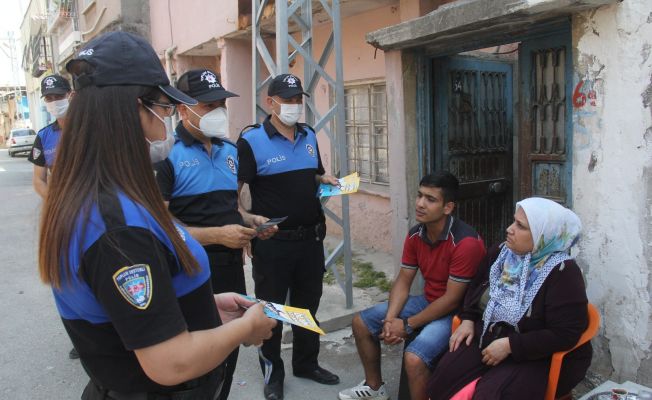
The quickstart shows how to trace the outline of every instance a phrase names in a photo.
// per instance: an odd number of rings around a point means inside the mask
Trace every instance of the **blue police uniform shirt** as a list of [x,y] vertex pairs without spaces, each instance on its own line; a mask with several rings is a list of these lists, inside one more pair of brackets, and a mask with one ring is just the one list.
[[58,143],[60,138],[61,130],[56,120],[53,123],[43,128],[38,132],[31,151],[28,157],[29,161],[38,166],[52,168],[55,159]]
[[[243,219],[238,210],[237,181],[238,158],[237,149],[233,143],[217,138],[211,138],[211,154],[209,155],[203,143],[195,139],[180,122],[176,129],[177,140],[167,159],[155,165],[156,177],[164,199],[169,202],[169,209],[173,215],[186,225],[203,227],[236,224],[243,225]],[[219,251],[233,251],[224,246],[212,245],[209,249]]]
[[132,351],[166,341],[183,332],[213,328],[221,324],[212,293],[207,255],[201,245],[180,226],[176,225],[177,231],[200,266],[199,272],[187,274],[180,264],[171,241],[159,224],[144,207],[120,193],[113,195],[102,194],[99,201],[91,206],[87,216],[81,211],[69,244],[68,269],[64,271],[61,287],[53,289],[56,306],[84,366],[95,383],[105,388],[125,392],[169,392],[178,388],[162,386],[148,379]]
[[238,179],[249,184],[252,198],[252,212],[270,218],[288,216],[287,220],[280,224],[280,229],[292,229],[302,226],[310,226],[325,221],[317,194],[318,186],[315,176],[324,174],[316,137],[314,130],[306,124],[297,124],[294,141],[290,141],[277,131],[268,117],[262,124],[242,133],[238,143],[239,168]]

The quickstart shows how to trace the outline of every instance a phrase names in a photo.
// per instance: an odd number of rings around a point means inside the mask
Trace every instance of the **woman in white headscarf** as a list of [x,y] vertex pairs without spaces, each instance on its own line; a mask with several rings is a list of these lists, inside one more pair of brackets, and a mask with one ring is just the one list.
[[[586,292],[582,273],[570,254],[571,247],[577,243],[582,225],[576,214],[553,201],[541,198],[528,198],[517,203],[513,224],[508,227],[506,241],[490,250],[468,290],[460,317],[463,322],[451,337],[449,352],[444,355],[430,379],[428,391],[431,400],[449,399],[469,384],[475,381],[474,399],[543,399],[546,389],[550,359],[553,353],[570,349],[576,344],[588,324]],[[592,352],[591,345],[587,343],[565,356],[556,395],[565,395],[582,380],[590,364]]]

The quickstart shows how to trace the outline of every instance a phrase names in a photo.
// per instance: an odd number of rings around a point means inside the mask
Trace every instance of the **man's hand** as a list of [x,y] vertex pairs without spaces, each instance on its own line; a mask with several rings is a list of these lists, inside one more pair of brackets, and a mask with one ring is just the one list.
[[460,343],[466,342],[467,347],[468,345],[469,347],[474,336],[474,322],[470,320],[463,320],[459,327],[453,333],[450,338],[449,343],[449,351],[454,352],[462,344]]
[[248,244],[250,240],[256,236],[256,230],[235,224],[231,225],[227,225],[215,228],[219,233],[215,242],[217,243],[233,249],[239,249],[243,248]]
[[505,337],[500,339],[495,340],[488,346],[482,351],[482,362],[490,366],[496,366],[506,358],[511,352],[511,347],[509,343],[509,338]]
[[340,185],[338,178],[335,177],[330,175],[322,175],[320,176],[319,177],[319,183],[326,184],[339,187]]
[[383,322],[383,329],[379,337],[379,338],[383,340],[385,344],[394,345],[402,342],[407,336],[407,334],[404,329],[404,324],[402,319],[398,318],[394,318],[390,319],[385,319]]
[[[262,240],[266,240],[272,237],[278,230],[278,226],[274,225],[257,233],[257,237]],[[251,215],[251,222],[254,228],[255,229],[269,220],[270,219],[259,215]]]

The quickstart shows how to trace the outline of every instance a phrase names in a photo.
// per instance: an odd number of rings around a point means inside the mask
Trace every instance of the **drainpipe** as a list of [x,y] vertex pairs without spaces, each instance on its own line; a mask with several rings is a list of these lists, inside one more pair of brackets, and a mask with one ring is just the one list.
[[[172,45],[164,51],[165,65],[165,70],[171,85],[175,84],[174,80],[172,76],[173,72],[172,67],[172,59],[177,47],[176,45]],[[171,117],[173,126],[175,129],[178,122],[177,114],[175,114]]]

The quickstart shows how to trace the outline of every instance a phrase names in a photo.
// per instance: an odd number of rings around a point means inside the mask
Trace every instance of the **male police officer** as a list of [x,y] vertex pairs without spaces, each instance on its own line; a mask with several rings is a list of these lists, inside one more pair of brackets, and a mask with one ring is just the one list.
[[[214,72],[206,69],[195,69],[187,72],[180,77],[176,88],[198,101],[198,105],[179,105],[179,113],[182,119],[176,128],[177,140],[167,159],[155,165],[157,181],[171,213],[188,227],[189,233],[203,245],[209,257],[213,293],[234,292],[246,294],[242,251],[257,234],[256,230],[243,225],[258,226],[268,219],[244,213],[245,221],[238,209],[237,190],[237,148],[228,138],[226,99],[238,95],[225,90]],[[226,359],[226,374],[220,399],[227,399],[238,356],[238,348]]]
[[[311,127],[298,122],[303,110],[303,90],[299,78],[289,74],[282,74],[273,79],[268,89],[267,104],[273,112],[262,124],[242,133],[238,141],[239,169],[238,177],[240,189],[245,182],[249,185],[252,199],[252,212],[270,217],[288,217],[279,226],[279,231],[268,241],[253,240],[253,272],[256,296],[261,299],[284,304],[289,290],[289,304],[296,307],[307,308],[315,315],[320,301],[324,268],[324,258],[323,239],[325,235],[325,221],[321,205],[316,195],[319,183],[337,184],[337,178],[325,175],[319,154],[315,132]],[[293,372],[295,376],[307,378],[323,384],[339,384],[339,377],[318,366],[319,338],[316,333],[293,326]],[[265,399],[283,399],[284,366],[280,354],[281,328],[280,323],[274,331],[272,338],[264,343],[260,352],[260,362],[265,378]]]
[[47,195],[48,173],[53,165],[61,130],[65,122],[65,115],[68,108],[71,89],[70,85],[67,79],[62,76],[57,74],[53,74],[45,77],[41,82],[41,97],[44,99],[47,111],[55,118],[55,121],[41,129],[38,133],[31,151],[28,158],[34,165],[33,178],[33,185],[36,192],[43,198]]
[[[48,188],[48,174],[53,166],[60,137],[61,131],[65,123],[65,117],[69,104],[69,100],[71,92],[71,87],[69,81],[63,76],[57,74],[53,74],[45,77],[41,82],[41,96],[45,102],[46,109],[55,119],[55,121],[41,129],[38,133],[28,158],[34,165],[32,183],[36,192],[44,199],[47,194]],[[69,358],[74,359],[78,359],[79,355],[74,347],[69,353]]]

